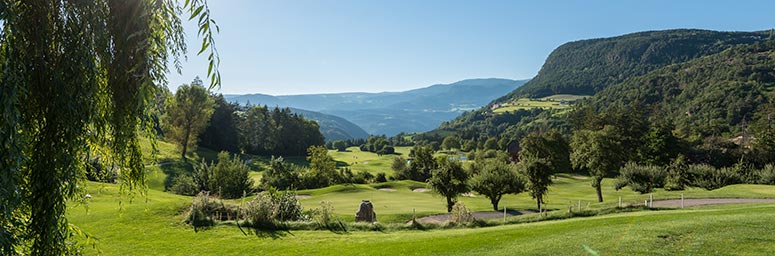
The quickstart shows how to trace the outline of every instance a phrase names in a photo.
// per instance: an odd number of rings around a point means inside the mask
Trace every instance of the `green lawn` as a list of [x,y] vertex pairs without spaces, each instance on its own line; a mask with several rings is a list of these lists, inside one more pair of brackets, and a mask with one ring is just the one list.
[[527,110],[535,108],[550,109],[568,109],[573,101],[589,97],[590,96],[582,95],[558,94],[537,99],[524,98],[520,98],[515,101],[504,103],[498,108],[492,111],[495,113],[500,113],[519,110],[522,109]]
[[344,152],[340,152],[336,150],[329,150],[329,155],[332,156],[339,166],[345,166],[351,169],[354,173],[360,171],[366,171],[375,175],[380,172],[384,172],[389,176],[393,176],[393,170],[391,169],[391,165],[394,158],[399,156],[407,158],[411,147],[395,147],[396,154],[386,155],[380,156],[371,152],[363,152],[357,147],[350,147]]
[[[297,231],[262,235],[243,235],[235,226],[221,225],[209,230],[197,232],[182,223],[182,213],[191,198],[150,190],[147,198],[136,198],[131,204],[125,195],[121,200],[116,186],[88,183],[91,197],[87,210],[72,202],[68,215],[71,222],[98,239],[98,248],[106,255],[351,255],[375,254],[380,255],[507,255],[524,254],[547,255],[589,255],[584,246],[603,255],[618,254],[662,255],[681,254],[746,254],[771,255],[775,253],[775,234],[770,230],[775,221],[775,204],[741,205],[729,205],[666,211],[646,211],[525,224],[508,225],[484,228],[420,231],[356,232],[337,234],[326,231]],[[738,193],[771,194],[774,188],[765,186],[736,186],[717,194],[732,195]],[[329,188],[316,191],[318,196],[327,195],[349,197],[351,192]],[[378,218],[387,211],[377,203]],[[410,182],[401,182],[394,187],[415,185]],[[97,253],[88,246],[86,254]]]

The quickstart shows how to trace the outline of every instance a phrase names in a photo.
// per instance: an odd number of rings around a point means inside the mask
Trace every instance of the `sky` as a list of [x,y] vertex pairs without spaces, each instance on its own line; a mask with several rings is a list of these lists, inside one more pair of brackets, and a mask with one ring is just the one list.
[[[222,85],[218,91],[225,94],[259,93],[277,95],[324,93],[401,91],[473,78],[489,78],[528,79],[536,75],[544,61],[554,48],[571,41],[614,36],[641,31],[686,28],[706,29],[724,31],[755,31],[775,28],[775,1],[631,1],[627,0],[607,1],[512,1],[358,0],[208,0],[211,15],[221,27],[220,33],[216,35],[216,46],[220,54]],[[169,87],[174,90],[180,85],[190,83],[196,76],[205,77],[207,70],[206,56],[195,56],[200,44],[195,23],[191,21],[185,24],[189,49],[188,60],[184,62],[182,75],[172,72],[169,76]]]

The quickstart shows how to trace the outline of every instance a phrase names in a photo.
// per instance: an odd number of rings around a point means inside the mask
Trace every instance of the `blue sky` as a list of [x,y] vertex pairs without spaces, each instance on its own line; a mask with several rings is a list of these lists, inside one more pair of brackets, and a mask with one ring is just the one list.
[[[216,39],[221,58],[222,85],[220,93],[261,93],[277,95],[319,93],[399,91],[465,79],[490,77],[524,79],[535,75],[550,52],[563,43],[576,40],[613,36],[647,30],[694,28],[727,31],[751,31],[775,28],[775,1],[515,1],[493,1],[329,0],[305,1],[283,0],[209,0],[211,13],[222,28]],[[190,21],[187,30],[190,52],[182,76],[174,73],[169,76],[171,90],[197,76],[206,76],[206,58],[194,55],[199,48],[195,25]]]

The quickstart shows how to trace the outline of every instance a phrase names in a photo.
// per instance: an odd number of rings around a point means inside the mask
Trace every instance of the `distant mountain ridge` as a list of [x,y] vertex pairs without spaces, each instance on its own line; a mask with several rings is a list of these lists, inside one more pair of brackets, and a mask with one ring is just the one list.
[[464,80],[450,84],[438,84],[423,88],[399,92],[365,93],[345,93],[323,94],[291,95],[275,96],[262,94],[226,95],[227,100],[244,104],[248,103],[260,105],[287,107],[318,112],[341,117],[358,125],[370,134],[391,136],[401,132],[423,132],[433,129],[443,122],[450,120],[464,112],[477,109],[487,104],[493,99],[516,89],[529,80],[514,80],[493,78]]

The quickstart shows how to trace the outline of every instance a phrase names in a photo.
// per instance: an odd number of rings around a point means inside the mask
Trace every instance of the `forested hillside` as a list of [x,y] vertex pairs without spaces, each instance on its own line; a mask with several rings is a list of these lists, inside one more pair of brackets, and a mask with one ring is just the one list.
[[[420,137],[419,139],[438,140],[444,136],[453,134],[479,142],[490,137],[496,138],[503,144],[523,136],[531,131],[553,128],[569,129],[571,125],[564,116],[568,111],[535,108],[494,114],[490,110],[494,105],[513,102],[522,97],[535,98],[558,94],[592,95],[613,85],[627,81],[634,90],[638,88],[639,84],[630,79],[643,75],[666,66],[689,61],[706,56],[718,53],[738,45],[748,45],[765,41],[769,36],[769,32],[724,32],[680,29],[672,30],[643,32],[608,38],[584,40],[564,44],[553,51],[536,77],[521,87],[494,101],[489,105],[478,110],[466,113],[451,121],[443,123],[439,128]],[[618,101],[615,96],[609,99],[598,101],[601,105],[611,101]],[[708,93],[727,93],[711,89]],[[705,129],[702,125],[691,129]],[[728,130],[717,128],[717,133]],[[704,108],[715,108],[714,104]]]
[[721,53],[700,58],[684,63],[671,65],[607,88],[592,98],[590,103],[600,112],[629,105],[635,105],[644,110],[649,119],[665,119],[673,122],[678,136],[697,139],[712,136],[731,136],[744,131],[745,125],[754,126],[759,119],[775,118],[771,104],[773,91],[775,84],[775,42],[769,42],[734,47]]
[[584,40],[566,43],[554,50],[549,56],[536,77],[526,84],[498,100],[503,101],[522,96],[541,97],[557,94],[571,94],[592,95],[609,86],[623,81],[628,78],[641,75],[666,65],[684,62],[695,58],[720,52],[735,45],[759,42],[767,38],[770,33],[760,32],[722,32],[703,30],[682,30],[671,30],[642,32],[607,38]]

